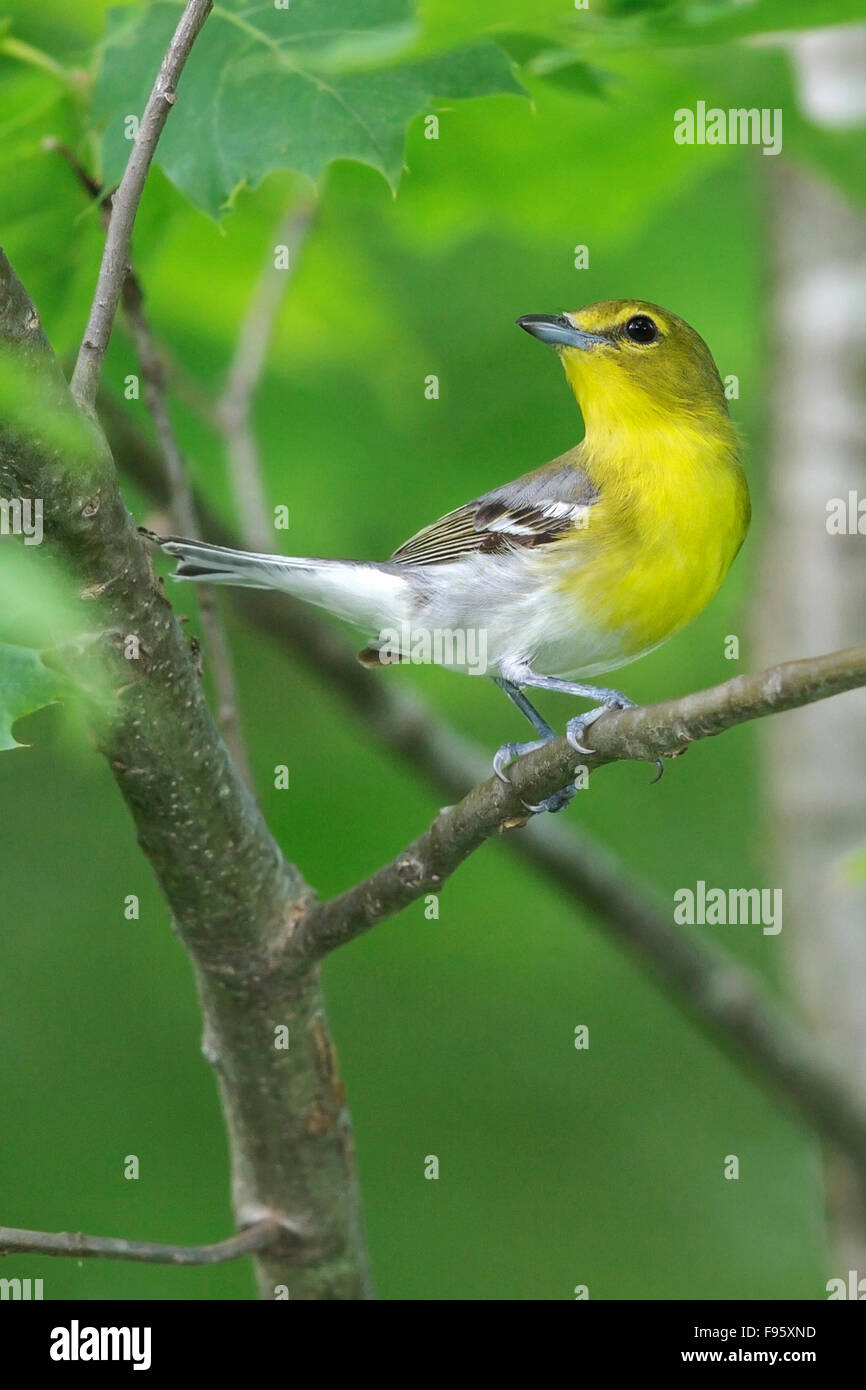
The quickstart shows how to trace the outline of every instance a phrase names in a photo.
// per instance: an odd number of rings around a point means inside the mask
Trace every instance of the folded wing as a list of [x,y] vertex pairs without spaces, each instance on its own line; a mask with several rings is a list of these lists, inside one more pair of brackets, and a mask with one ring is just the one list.
[[497,554],[514,547],[536,547],[550,543],[569,531],[586,525],[587,511],[601,496],[583,469],[571,462],[562,464],[558,461],[522,478],[493,490],[445,515],[410,538],[393,553],[390,562],[415,566],[435,565],[458,560],[472,553]]

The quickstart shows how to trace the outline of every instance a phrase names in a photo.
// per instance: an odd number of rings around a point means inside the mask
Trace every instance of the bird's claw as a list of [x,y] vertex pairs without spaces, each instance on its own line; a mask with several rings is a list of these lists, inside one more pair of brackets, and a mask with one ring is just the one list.
[[605,699],[604,703],[582,714],[572,717],[566,725],[566,738],[570,745],[577,751],[586,755],[592,755],[596,750],[586,747],[581,740],[587,729],[603,715],[610,710],[617,710],[633,707],[635,702],[629,700],[618,692],[610,692],[609,698]]
[[564,809],[572,800],[577,790],[576,786],[570,785],[552,794],[537,804],[533,804],[521,801],[526,810],[534,814],[546,812],[554,814]]
[[504,771],[505,767],[518,758],[525,754],[543,747],[550,741],[548,738],[532,741],[506,743],[499,748],[493,758],[493,770],[498,779],[504,783],[510,785],[510,779],[506,776]]
[[[495,775],[504,783],[510,786],[510,779],[503,770],[512,762],[525,754],[546,746],[554,736],[533,741],[509,743],[502,745],[497,751],[493,759],[493,768]],[[552,794],[536,805],[521,801],[526,810],[533,814],[545,812],[556,813],[569,804],[576,792],[576,787],[569,785]]]
[[[610,709],[621,709],[634,707],[634,702],[628,700],[623,696],[609,701],[581,715],[573,717],[566,726],[566,738],[570,745],[577,751],[590,756],[596,751],[583,745],[580,740],[588,727]],[[665,773],[662,759],[658,758],[654,761],[658,770],[650,785],[655,785]]]

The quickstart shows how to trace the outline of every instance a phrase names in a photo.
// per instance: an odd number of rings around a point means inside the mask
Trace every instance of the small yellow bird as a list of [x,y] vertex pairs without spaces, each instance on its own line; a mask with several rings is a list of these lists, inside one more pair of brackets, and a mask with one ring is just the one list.
[[[575,681],[622,666],[652,650],[698,615],[714,595],[744,540],[750,517],[749,493],[721,381],[708,347],[689,324],[656,304],[614,299],[561,315],[527,315],[517,325],[557,351],[586,423],[583,441],[551,462],[460,507],[411,537],[384,563],[258,555],[176,538],[161,541],[164,550],[180,559],[175,578],[282,590],[320,606],[374,634],[361,656],[366,665],[421,660],[491,676],[535,727],[535,741],[503,745],[493,767],[504,781],[507,763],[554,738],[554,731],[523,694],[526,687],[558,691],[596,701],[596,707],[567,721],[567,737],[580,752],[586,729],[606,710],[632,704],[620,691]],[[571,785],[530,810],[560,810],[574,793]]]

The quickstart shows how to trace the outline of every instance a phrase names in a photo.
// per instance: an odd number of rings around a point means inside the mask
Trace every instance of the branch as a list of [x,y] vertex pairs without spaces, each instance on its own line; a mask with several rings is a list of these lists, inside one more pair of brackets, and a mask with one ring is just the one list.
[[103,1258],[145,1263],[164,1263],[180,1266],[209,1266],[245,1257],[273,1246],[285,1240],[286,1232],[283,1224],[265,1219],[247,1228],[235,1236],[215,1244],[189,1247],[127,1240],[118,1238],[86,1236],[80,1233],[48,1233],[28,1230],[0,1227],[0,1254],[25,1253],[74,1258]]
[[673,701],[609,712],[592,725],[590,736],[596,746],[591,753],[577,754],[563,735],[509,767],[510,786],[493,777],[474,789],[457,805],[443,809],[429,828],[394,859],[347,892],[312,909],[298,926],[305,952],[320,956],[351,940],[421,896],[438,891],[445,879],[490,836],[527,822],[526,804],[537,802],[574,780],[576,766],[586,766],[590,772],[608,763],[628,759],[654,761],[661,756],[677,754],[690,742],[717,734],[740,723],[773,714],[866,685],[866,645],[823,656],[782,664],[755,675],[741,675],[723,684]]
[[[293,1298],[357,1299],[371,1296],[345,1104],[323,1006],[317,970],[298,953],[283,949],[293,920],[311,893],[300,874],[283,857],[229,758],[208,710],[197,668],[120,495],[112,459],[102,434],[76,410],[39,324],[38,313],[6,260],[0,255],[0,336],[39,370],[43,397],[71,419],[87,442],[73,466],[41,440],[39,419],[27,437],[0,423],[0,496],[37,496],[44,500],[46,546],[59,553],[81,599],[82,631],[102,628],[104,641],[85,644],[76,673],[83,688],[96,683],[92,664],[106,662],[115,688],[112,708],[89,711],[91,728],[134,818],[140,845],[151,863],[193,964],[204,1020],[204,1051],[217,1072],[229,1135],[236,1220],[241,1229],[267,1217],[304,1236],[304,1264],[271,1247],[257,1258],[260,1290],[270,1298],[275,1284],[291,1283]],[[116,634],[135,634],[139,640],[139,660],[123,660]],[[288,1028],[292,1056],[275,1046],[274,1025]],[[30,550],[32,564],[45,562]]]
[[124,174],[112,201],[112,211],[92,307],[70,385],[72,396],[82,409],[92,413],[107,346],[128,266],[132,231],[150,165],[169,113],[176,100],[179,79],[194,42],[211,11],[213,0],[188,0],[161,66],[145,109]]
[[[843,1071],[775,1003],[748,971],[728,961],[721,952],[683,936],[674,926],[664,904],[612,871],[616,868],[575,845],[557,849],[540,838],[535,848],[550,872],[602,911],[618,938],[652,967],[702,1028],[718,1035],[820,1133],[839,1147],[866,1177],[866,1112]],[[512,787],[493,778],[473,790],[459,805],[443,809],[430,828],[392,861],[343,895],[311,908],[297,926],[305,951],[324,953],[347,942],[424,894],[438,892],[446,878],[489,836],[524,822],[523,799],[537,800],[563,785],[573,773],[576,754],[563,737],[511,767]],[[591,727],[599,749],[586,760],[596,766],[631,757],[652,760],[689,742],[714,735],[743,722],[798,707],[866,685],[866,645],[825,656],[792,662],[663,704],[612,712]]]

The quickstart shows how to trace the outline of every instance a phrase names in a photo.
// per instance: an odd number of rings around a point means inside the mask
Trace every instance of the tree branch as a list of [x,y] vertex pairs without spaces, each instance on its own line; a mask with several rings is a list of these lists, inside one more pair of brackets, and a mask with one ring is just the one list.
[[[285,861],[242,782],[211,719],[195,663],[120,495],[110,453],[100,431],[76,410],[42,331],[36,311],[5,259],[0,256],[0,336],[39,371],[41,395],[85,430],[88,443],[74,467],[41,439],[38,418],[27,438],[0,425],[0,495],[43,498],[46,543],[59,552],[82,600],[82,630],[104,629],[104,642],[86,644],[77,673],[83,688],[95,683],[92,663],[107,663],[116,693],[111,710],[90,710],[91,728],[135,820],[140,845],[153,866],[194,967],[205,1024],[203,1051],[218,1073],[232,1156],[234,1205],[239,1228],[270,1218],[285,1228],[286,1244],[260,1253],[257,1262],[261,1294],[272,1298],[275,1284],[290,1284],[293,1297],[351,1299],[370,1296],[348,1122],[315,966],[284,946],[293,920],[311,892],[296,869]],[[124,661],[116,635],[136,634],[140,659]],[[288,1029],[292,1055],[276,1046],[275,1027]],[[303,1233],[305,1263],[298,1268],[297,1233]]]
[[237,1235],[215,1244],[189,1247],[127,1240],[119,1238],[86,1236],[80,1233],[49,1233],[20,1229],[0,1227],[0,1254],[25,1253],[80,1259],[85,1258],[103,1258],[145,1263],[164,1263],[180,1266],[209,1266],[249,1256],[285,1241],[286,1233],[285,1226],[275,1221],[263,1220],[248,1227]]
[[604,764],[627,759],[654,761],[661,756],[678,754],[687,743],[723,732],[737,724],[801,706],[866,684],[866,645],[823,656],[783,664],[754,675],[743,675],[710,689],[658,704],[608,712],[591,727],[590,735],[596,747],[588,754],[576,753],[563,735],[509,767],[510,786],[493,777],[471,791],[459,804],[442,810],[429,829],[391,861],[344,894],[312,908],[297,925],[305,953],[320,956],[349,941],[426,893],[438,892],[443,882],[486,838],[527,822],[526,804],[537,802],[573,780],[578,765],[593,771]]
[[[557,850],[536,844],[550,871],[601,909],[620,940],[645,960],[702,1028],[718,1035],[814,1127],[849,1157],[866,1177],[866,1112],[844,1073],[775,1003],[748,971],[726,960],[722,953],[688,939],[676,930],[663,904],[610,873],[595,855],[576,863],[577,845]],[[512,787],[492,778],[472,791],[459,805],[443,809],[430,828],[392,861],[338,898],[311,907],[295,926],[305,952],[324,953],[341,946],[426,893],[437,893],[445,880],[487,837],[524,822],[523,800],[544,798],[571,777],[577,755],[562,737],[511,767]],[[652,760],[689,742],[714,735],[743,722],[794,708],[866,685],[866,645],[830,655],[792,662],[663,704],[612,712],[591,727],[600,749],[584,760],[596,766],[631,757]]]
[[71,381],[71,393],[81,408],[89,412],[93,410],[103,363],[128,266],[132,231],[150,165],[169,113],[176,100],[179,79],[194,42],[211,10],[213,0],[188,0],[161,66],[143,114],[124,174],[112,201],[112,211],[95,293],[87,326]]

